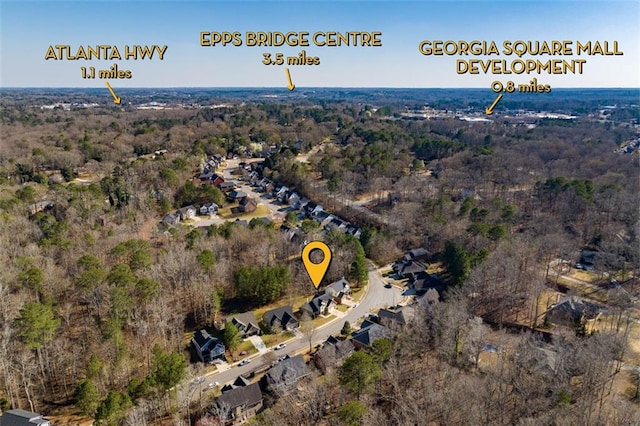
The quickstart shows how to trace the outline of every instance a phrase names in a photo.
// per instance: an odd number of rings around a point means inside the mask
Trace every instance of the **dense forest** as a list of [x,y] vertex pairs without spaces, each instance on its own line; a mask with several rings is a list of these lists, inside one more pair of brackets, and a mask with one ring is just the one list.
[[[638,138],[637,111],[622,108],[603,117],[599,109],[631,95],[590,93],[566,103],[556,96],[539,108],[576,114],[573,120],[538,119],[533,126],[503,121],[471,122],[452,117],[428,120],[404,120],[401,113],[427,103],[420,95],[354,95],[332,92],[322,97],[236,99],[234,93],[197,94],[198,106],[178,104],[162,109],[77,104],[94,100],[95,93],[41,93],[3,92],[0,107],[0,336],[0,409],[21,408],[77,419],[96,419],[102,424],[188,424],[209,411],[206,405],[188,414],[174,387],[201,374],[206,366],[194,361],[188,345],[194,330],[218,327],[228,315],[310,295],[308,279],[299,260],[300,243],[285,237],[277,226],[254,219],[247,224],[229,222],[203,227],[161,225],[162,217],[182,207],[207,202],[229,204],[220,190],[195,179],[210,156],[261,161],[260,175],[295,191],[363,229],[358,239],[334,232],[323,233],[311,222],[287,215],[281,222],[300,229],[308,240],[323,238],[335,254],[326,280],[344,277],[360,284],[362,255],[379,266],[388,265],[412,248],[425,247],[446,286],[439,304],[419,304],[409,327],[367,350],[357,352],[334,370],[312,376],[299,392],[269,399],[253,422],[268,425],[293,424],[513,424],[630,425],[640,420],[640,354],[637,299],[640,295],[639,152],[615,152],[623,144]],[[607,313],[596,330],[555,331],[542,321],[540,307],[549,290],[598,302]],[[584,291],[558,279],[561,265],[575,266],[584,250],[595,252],[593,285]],[[453,95],[435,93],[428,103],[434,108],[474,108]],[[479,361],[489,335],[504,349]],[[183,95],[166,93],[150,100],[169,103]],[[66,101],[71,107],[39,107]]]

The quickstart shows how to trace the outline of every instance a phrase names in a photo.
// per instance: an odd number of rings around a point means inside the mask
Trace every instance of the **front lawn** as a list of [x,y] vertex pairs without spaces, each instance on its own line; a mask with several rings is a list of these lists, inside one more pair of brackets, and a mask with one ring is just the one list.
[[267,347],[271,347],[288,340],[294,337],[294,334],[288,331],[276,334],[270,334],[262,335],[261,337],[263,341]]
[[[233,356],[229,356],[230,362],[235,362],[252,355],[258,352],[256,348],[255,348],[250,340],[246,339],[239,344],[235,351],[231,352],[230,350],[229,353]],[[240,353],[245,352],[247,353],[241,356]]]
[[340,304],[335,307],[335,309],[341,312],[347,312],[349,308],[347,305]]
[[334,315],[330,315],[326,317],[319,317],[313,320],[313,323],[316,329],[323,325],[335,319],[337,317]]
[[362,298],[365,293],[366,285],[365,286],[355,289],[352,290],[352,298],[354,302],[359,302]]

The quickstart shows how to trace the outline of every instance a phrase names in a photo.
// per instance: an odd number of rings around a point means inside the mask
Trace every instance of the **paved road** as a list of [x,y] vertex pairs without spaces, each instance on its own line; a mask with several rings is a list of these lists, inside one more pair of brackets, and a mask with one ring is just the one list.
[[[324,341],[331,335],[339,335],[345,321],[349,321],[353,325],[365,317],[374,310],[400,303],[403,297],[401,288],[394,287],[389,289],[384,287],[383,279],[375,268],[369,266],[369,282],[367,292],[357,306],[349,310],[344,317],[330,322],[315,330],[311,338],[313,346]],[[217,382],[222,385],[233,381],[238,375],[247,374],[264,366],[272,361],[268,359],[263,355],[255,355],[249,364],[242,366],[233,365],[229,370],[207,376],[203,384],[204,389],[211,383]],[[293,354],[309,350],[309,340],[307,336],[300,335],[287,342],[287,347],[272,353],[278,357],[288,354]]]
[[[241,176],[231,174],[239,167],[239,163],[244,161],[249,162],[261,161],[263,159],[231,159],[226,161],[226,167],[220,172],[226,182],[232,182],[237,186],[237,190],[245,192],[249,196],[254,199],[260,204],[265,205],[269,213],[268,217],[273,220],[277,218],[283,219],[286,213],[281,211],[282,208],[287,206],[280,205],[275,199],[263,197],[263,193],[257,192],[255,187],[250,186],[247,182],[237,179]],[[224,219],[216,215],[210,218],[204,219],[200,219],[193,224],[197,227],[207,227],[213,224],[220,225],[227,221],[232,221],[236,218],[228,219]]]

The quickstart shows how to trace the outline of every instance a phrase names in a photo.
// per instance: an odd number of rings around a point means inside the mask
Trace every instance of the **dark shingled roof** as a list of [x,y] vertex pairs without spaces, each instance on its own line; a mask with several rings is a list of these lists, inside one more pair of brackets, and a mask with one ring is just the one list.
[[247,386],[239,387],[227,391],[217,398],[217,402],[219,406],[226,406],[231,410],[244,405],[249,406],[253,406],[259,403],[262,399],[262,395],[258,383],[254,383]]
[[393,334],[392,331],[385,327],[375,323],[373,323],[365,328],[359,330],[352,335],[352,339],[359,342],[365,346],[369,346],[376,340],[384,338],[391,338]]
[[305,363],[302,355],[298,355],[284,360],[267,370],[266,375],[267,382],[272,386],[292,386],[296,384],[298,380],[310,374],[310,373]]
[[397,323],[401,325],[405,325],[412,319],[415,314],[415,309],[405,306],[392,311],[386,309],[382,309],[377,313],[381,321],[389,320]]

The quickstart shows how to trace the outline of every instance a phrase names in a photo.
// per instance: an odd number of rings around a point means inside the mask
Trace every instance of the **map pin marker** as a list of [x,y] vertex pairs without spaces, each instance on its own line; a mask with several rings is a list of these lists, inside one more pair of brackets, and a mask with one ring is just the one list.
[[[329,267],[332,255],[331,251],[325,243],[320,241],[312,241],[305,246],[302,251],[302,259],[306,270],[315,288],[317,289],[324,277]],[[310,254],[315,249],[321,250],[324,256],[322,261],[319,263],[314,263],[311,261]]]

